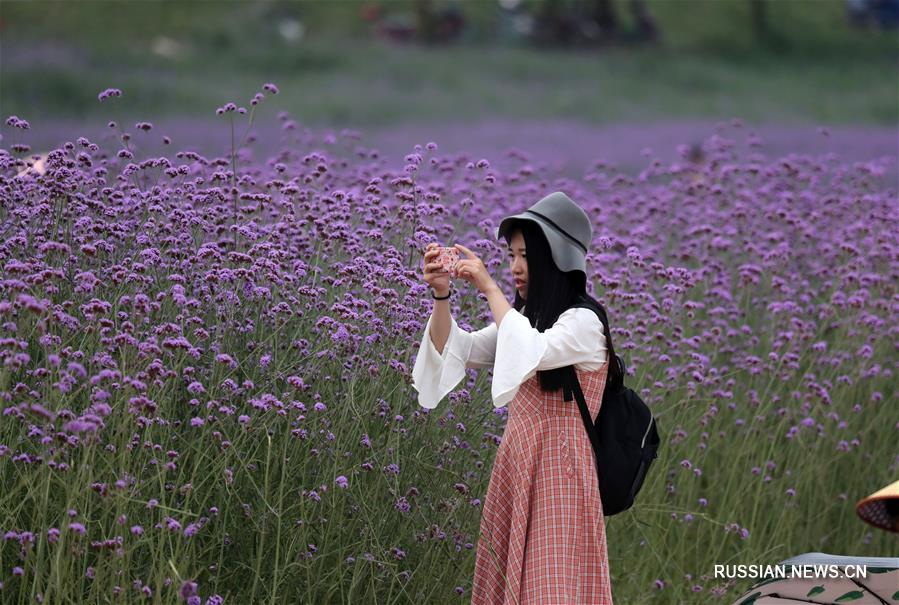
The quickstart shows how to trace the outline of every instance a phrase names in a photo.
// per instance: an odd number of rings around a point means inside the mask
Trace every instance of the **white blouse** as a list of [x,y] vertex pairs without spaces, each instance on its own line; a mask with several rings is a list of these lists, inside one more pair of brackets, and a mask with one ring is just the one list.
[[430,330],[433,314],[429,317],[412,372],[413,387],[419,393],[418,400],[422,407],[432,409],[465,377],[465,368],[494,368],[491,391],[494,406],[499,409],[513,399],[522,383],[535,375],[537,371],[549,370],[574,364],[576,368],[589,371],[599,369],[606,360],[607,352],[603,326],[595,312],[588,308],[579,307],[565,310],[553,325],[542,333],[532,327],[526,317],[514,309],[507,312],[498,329],[495,322],[480,330],[468,332],[460,328],[451,314],[451,330],[442,354],[438,353],[430,337]]

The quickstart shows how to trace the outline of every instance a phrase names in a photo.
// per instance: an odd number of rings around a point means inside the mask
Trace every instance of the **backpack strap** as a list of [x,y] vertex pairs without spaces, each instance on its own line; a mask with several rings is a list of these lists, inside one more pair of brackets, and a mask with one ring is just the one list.
[[[611,342],[611,336],[607,316],[604,310],[588,296],[582,296],[577,303],[571,305],[569,308],[588,308],[594,311],[600,320],[604,330],[604,335],[607,342]],[[623,387],[623,379],[626,374],[626,365],[621,355],[616,353],[615,357],[621,371],[622,385]],[[566,402],[571,399],[565,399]]]
[[[570,383],[563,386],[565,393],[564,401],[570,401],[572,392],[577,402],[582,419],[587,431],[593,453],[600,451],[600,444],[599,435],[594,422],[591,418],[588,407],[573,365],[568,367],[570,371]],[[599,479],[599,467],[597,464],[597,476]]]
[[[567,374],[563,379],[563,401],[571,401],[574,396],[578,404],[582,418],[590,436],[591,442],[596,438],[597,442],[593,443],[594,447],[598,446],[598,435],[595,435],[595,428],[592,420],[573,364],[566,367],[567,368]],[[606,338],[610,338],[607,318],[602,309],[587,296],[581,296],[576,303],[568,308],[589,308],[596,313],[604,329]]]

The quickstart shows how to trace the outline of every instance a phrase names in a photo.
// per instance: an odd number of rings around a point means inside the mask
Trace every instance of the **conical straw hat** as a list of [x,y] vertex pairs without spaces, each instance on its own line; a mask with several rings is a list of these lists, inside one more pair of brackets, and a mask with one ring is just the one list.
[[899,481],[897,481],[859,501],[856,506],[856,511],[860,518],[870,524],[883,529],[899,533]]

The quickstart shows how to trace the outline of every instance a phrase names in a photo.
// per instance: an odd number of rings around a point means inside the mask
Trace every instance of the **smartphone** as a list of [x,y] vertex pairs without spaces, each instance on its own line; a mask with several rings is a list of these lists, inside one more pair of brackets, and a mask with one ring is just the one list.
[[455,276],[454,265],[459,259],[459,250],[454,247],[440,247],[440,251],[437,257],[436,261],[442,265],[442,269],[451,274],[449,275]]

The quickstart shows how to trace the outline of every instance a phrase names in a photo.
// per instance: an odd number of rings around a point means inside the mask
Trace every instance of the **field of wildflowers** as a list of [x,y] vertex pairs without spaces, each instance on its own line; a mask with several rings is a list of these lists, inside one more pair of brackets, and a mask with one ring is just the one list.
[[[493,158],[444,155],[434,141],[416,145],[400,163],[366,146],[359,131],[321,137],[280,111],[281,151],[264,159],[254,156],[252,122],[278,87],[267,83],[244,108],[229,102],[216,111],[234,143],[229,153],[211,157],[184,150],[151,157],[143,149],[172,140],[149,122],[109,124],[114,143],[100,145],[82,136],[49,153],[40,170],[31,167],[27,119],[9,115],[0,152],[0,486],[0,595],[4,603],[468,603],[482,501],[506,416],[489,401],[489,373],[470,370],[468,379],[431,413],[417,405],[410,370],[432,302],[420,276],[421,252],[430,241],[463,243],[480,254],[498,282],[512,290],[505,260],[491,233],[499,218],[521,210],[552,190],[563,189],[595,218],[589,291],[608,307],[615,347],[629,363],[628,383],[653,407],[664,435],[660,455],[634,509],[607,521],[616,603],[728,603],[749,584],[712,578],[713,564],[772,563],[808,551],[877,556],[895,555],[895,538],[870,529],[854,516],[853,504],[899,474],[899,410],[895,401],[899,257],[895,155],[858,163],[833,154],[766,157],[735,120],[673,163],[647,157],[646,167],[633,176],[598,158],[579,180],[553,173],[519,150]],[[479,293],[459,282],[452,312],[463,329],[478,329],[492,319]],[[109,88],[98,95],[112,116],[121,91]]]

